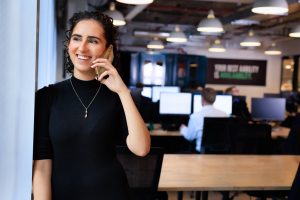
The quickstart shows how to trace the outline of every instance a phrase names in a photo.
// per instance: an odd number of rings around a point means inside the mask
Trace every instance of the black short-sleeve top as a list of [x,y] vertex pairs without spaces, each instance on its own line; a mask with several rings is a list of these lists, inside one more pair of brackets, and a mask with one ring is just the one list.
[[[111,91],[104,85],[101,85],[97,80],[84,81],[71,77],[72,78],[43,88],[36,92],[35,116],[34,151],[33,160],[52,159],[52,177],[53,199],[84,199],[88,196],[80,197],[81,193],[87,193],[91,194],[90,198],[95,199],[103,195],[103,191],[98,188],[106,188],[106,193],[112,189],[112,185],[120,190],[124,189],[124,174],[116,160],[115,147],[118,144],[124,144],[128,133],[124,111],[120,100],[117,94]],[[91,103],[87,111],[87,116],[85,119],[85,109],[78,98],[79,97],[86,108]],[[92,100],[100,86],[101,88],[94,100]],[[71,83],[72,82],[78,96],[74,93]],[[115,180],[114,183],[109,184],[111,180]]]

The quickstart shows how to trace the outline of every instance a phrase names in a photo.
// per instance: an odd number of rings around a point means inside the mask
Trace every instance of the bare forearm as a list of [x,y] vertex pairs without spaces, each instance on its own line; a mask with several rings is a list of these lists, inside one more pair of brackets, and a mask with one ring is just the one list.
[[128,147],[131,151],[137,155],[142,156],[144,156],[149,152],[150,148],[150,135],[148,130],[144,122],[133,101],[129,90],[126,90],[119,94],[122,103],[126,118],[129,134],[127,138],[127,143]]
[[52,161],[48,160],[43,160],[39,161],[35,161],[34,167],[33,170],[33,192],[34,200],[51,200],[52,198],[51,185],[51,181]]

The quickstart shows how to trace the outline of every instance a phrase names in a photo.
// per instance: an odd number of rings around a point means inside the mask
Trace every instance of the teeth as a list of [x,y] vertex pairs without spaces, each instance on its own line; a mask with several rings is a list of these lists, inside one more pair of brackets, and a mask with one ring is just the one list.
[[78,58],[84,60],[90,59],[90,57],[88,56],[81,55],[77,55]]

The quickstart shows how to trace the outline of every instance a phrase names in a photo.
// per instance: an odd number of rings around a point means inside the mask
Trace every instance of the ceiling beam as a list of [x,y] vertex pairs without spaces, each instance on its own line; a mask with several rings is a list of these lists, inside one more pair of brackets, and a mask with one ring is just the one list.
[[150,4],[145,4],[143,5],[138,5],[133,8],[125,17],[126,22],[127,21],[130,21],[141,12]]

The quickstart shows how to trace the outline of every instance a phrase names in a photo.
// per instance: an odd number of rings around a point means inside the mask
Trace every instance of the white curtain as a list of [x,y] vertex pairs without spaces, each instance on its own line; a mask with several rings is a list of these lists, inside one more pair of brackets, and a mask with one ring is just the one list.
[[0,200],[29,200],[31,192],[32,166],[33,122],[34,116],[34,99],[35,87],[36,65],[36,36],[37,32],[36,28],[37,12],[37,0],[0,0],[0,36],[1,40],[0,45],[0,105]]

